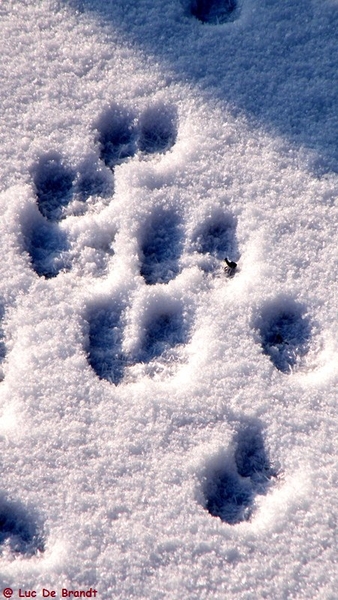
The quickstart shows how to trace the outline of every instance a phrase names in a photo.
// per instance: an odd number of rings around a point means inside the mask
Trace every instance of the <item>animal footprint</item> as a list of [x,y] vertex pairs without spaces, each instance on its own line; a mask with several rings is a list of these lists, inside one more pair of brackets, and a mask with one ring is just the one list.
[[176,113],[173,107],[160,104],[149,108],[144,112],[139,121],[139,129],[138,146],[141,152],[149,154],[166,152],[174,145],[177,136]]
[[[93,169],[93,165],[84,162],[77,172],[67,165],[58,152],[49,152],[41,158],[31,170],[36,194],[36,203],[41,216],[32,216],[24,230],[25,248],[31,259],[32,267],[38,275],[47,278],[55,277],[62,271],[71,270],[70,247],[66,235],[59,222],[66,217],[70,204],[76,215],[83,212],[86,200],[93,195],[106,195],[111,188],[109,178],[100,167]],[[137,124],[135,117],[126,110],[116,106],[110,109],[102,116],[97,125],[100,160],[112,170],[119,164],[134,155],[138,150],[144,154],[148,154],[165,152],[174,144],[176,137],[176,116],[173,108],[159,104],[146,110]],[[150,270],[150,279],[157,277],[147,265],[150,261],[145,244],[145,271]],[[155,250],[155,259],[163,260],[158,246]],[[172,227],[169,223],[169,239],[171,234]],[[164,278],[168,278],[168,274],[164,273]]]
[[228,461],[222,457],[228,464],[218,464],[209,476],[205,489],[206,508],[211,515],[219,518],[226,523],[233,525],[250,519],[253,513],[255,496],[266,494],[271,484],[271,478],[277,476],[271,467],[264,446],[264,442],[259,425],[248,424],[238,435],[235,440],[236,447],[234,455],[234,461]]
[[221,24],[234,19],[237,7],[237,0],[191,0],[190,5],[190,11],[193,16],[203,23],[216,24]]
[[[161,297],[161,293],[158,289],[144,316],[143,325],[139,323],[138,341],[127,351],[123,350],[124,344],[122,309],[117,303],[109,303],[92,308],[86,319],[89,325],[88,342],[86,348],[89,363],[99,377],[119,385],[125,377],[132,378],[141,372],[136,366],[145,365],[141,374],[153,376],[168,366],[180,361],[180,352],[179,347],[187,342],[189,337],[189,328],[185,321],[183,307],[173,300],[169,302],[167,297]],[[166,284],[177,276],[180,271],[179,263],[184,241],[183,225],[179,213],[172,208],[159,207],[142,227],[139,234],[140,258],[140,273],[147,285]],[[208,270],[216,266],[229,255],[237,254],[235,231],[236,221],[232,216],[218,211],[214,216],[209,218],[195,234],[193,247],[209,261]],[[229,267],[233,272],[236,267]]]
[[144,335],[142,342],[141,348],[137,356],[139,362],[147,363],[161,356],[166,361],[170,361],[173,357],[172,350],[177,346],[186,342],[188,333],[186,327],[183,326],[184,321],[182,311],[178,306],[176,310],[161,312],[157,315],[152,315],[146,324]]
[[54,221],[59,221],[62,217],[63,208],[71,201],[72,197],[73,182],[75,178],[75,172],[69,167],[65,166],[59,154],[51,152],[41,158],[33,170],[33,180],[36,188],[37,204],[40,212],[47,220]]
[[145,154],[163,153],[170,149],[175,143],[177,134],[177,118],[174,107],[158,104],[147,109],[138,120],[135,115],[124,108],[115,105],[103,114],[97,124],[98,135],[97,139],[100,151],[100,157],[104,164],[112,170],[118,165],[134,155],[139,151]]
[[255,328],[258,329],[263,351],[270,359],[276,368],[282,372],[288,374],[300,363],[302,358],[307,354],[310,348],[311,332],[311,328],[309,318],[304,315],[305,309],[302,305],[296,302],[291,298],[280,297],[264,306],[260,316],[256,321]]
[[26,249],[31,259],[31,263],[34,270],[39,276],[44,276],[46,279],[55,277],[62,271],[69,270],[71,266],[68,253],[69,247],[66,235],[59,227],[56,223],[51,223],[42,217],[37,217],[36,220],[27,227],[25,232],[26,242]]
[[32,170],[33,177],[36,193],[36,203],[40,213],[30,215],[30,219],[26,223],[24,232],[25,248],[31,259],[32,267],[39,276],[49,278],[57,276],[61,270],[69,270],[70,264],[68,253],[69,247],[65,233],[60,227],[58,223],[63,217],[65,208],[72,200],[75,174],[70,168],[64,165],[61,158],[57,153],[52,152],[41,158]]
[[100,379],[104,379],[117,385],[122,381],[124,372],[125,361],[125,357],[122,352],[122,307],[116,302],[101,305],[91,309],[87,316],[89,326],[87,356],[90,365]]
[[126,369],[138,365],[147,365],[156,361],[156,368],[147,369],[147,374],[151,376],[160,368],[159,361],[162,366],[177,361],[177,356],[174,349],[187,341],[188,333],[180,306],[173,305],[162,312],[158,306],[157,310],[149,310],[150,314],[146,316],[138,349],[130,352],[123,351],[123,306],[117,301],[104,304],[91,308],[87,315],[87,320],[89,328],[86,349],[88,362],[100,379],[104,379],[116,385],[120,384],[124,378]]
[[[67,271],[71,269],[71,248],[65,231],[60,222],[66,217],[70,207],[72,214],[83,214],[86,200],[97,194],[104,196],[109,188],[109,182],[100,169],[93,170],[93,166],[85,163],[81,165],[77,173],[64,165],[60,156],[55,153],[50,153],[40,159],[38,163],[32,170],[36,193],[36,204],[39,211],[27,213],[24,227],[25,249],[29,254],[32,266],[37,275],[45,277],[46,279],[55,277],[62,271]],[[98,244],[91,243],[94,248]],[[111,254],[110,246],[107,251]],[[102,249],[98,248],[99,254]]]
[[183,242],[183,235],[181,229],[181,224],[179,216],[174,210],[166,209],[160,209],[155,213],[144,227],[143,232],[143,239],[141,243],[141,264],[140,273],[148,285],[152,285],[158,283],[166,283],[175,278],[179,271],[178,261],[180,256]]
[[192,246],[195,251],[205,257],[203,261],[200,265],[205,272],[213,271],[218,265],[220,261],[226,261],[227,265],[234,265],[233,270],[228,266],[228,274],[234,275],[236,267],[236,263],[227,261],[229,257],[238,259],[238,251],[236,237],[236,228],[237,224],[236,220],[231,214],[218,211],[215,214],[205,220],[201,227],[199,227],[193,236],[192,241]]
[[97,125],[98,133],[98,140],[100,151],[100,158],[109,169],[114,169],[114,167],[135,154],[136,150],[136,131],[134,123],[135,117],[126,110],[118,106],[114,106],[104,113],[101,117]]
[[44,546],[42,533],[37,524],[33,516],[28,514],[27,510],[23,506],[18,503],[10,502],[3,499],[0,502],[0,547],[8,543],[11,552],[31,555],[44,551]]

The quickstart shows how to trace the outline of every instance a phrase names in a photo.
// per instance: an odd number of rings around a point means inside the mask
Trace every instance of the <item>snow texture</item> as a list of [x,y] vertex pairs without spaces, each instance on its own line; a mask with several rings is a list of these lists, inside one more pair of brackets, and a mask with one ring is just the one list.
[[96,590],[98,599],[176,600],[337,599],[338,440],[337,403],[338,306],[337,287],[338,158],[338,1],[206,0],[6,0],[0,3],[1,68],[0,289],[0,432],[1,453],[0,534],[1,582],[18,596],[19,590],[57,590]]

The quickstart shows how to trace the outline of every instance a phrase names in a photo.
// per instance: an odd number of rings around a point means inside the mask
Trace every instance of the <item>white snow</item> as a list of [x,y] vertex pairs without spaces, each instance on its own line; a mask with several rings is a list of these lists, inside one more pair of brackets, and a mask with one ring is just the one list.
[[[0,530],[1,586],[18,592],[50,590],[96,591],[98,599],[182,600],[333,599],[337,598],[338,426],[336,415],[338,371],[337,225],[338,221],[337,2],[246,0],[231,2],[192,0],[6,0],[0,4],[1,66],[1,146],[0,425],[1,459]],[[239,264],[229,275],[224,270],[226,258]]]

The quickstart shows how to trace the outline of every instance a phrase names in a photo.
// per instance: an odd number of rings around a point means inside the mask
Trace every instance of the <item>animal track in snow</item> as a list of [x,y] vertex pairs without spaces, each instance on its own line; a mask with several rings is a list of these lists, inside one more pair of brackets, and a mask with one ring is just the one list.
[[66,235],[60,228],[57,223],[48,222],[45,218],[39,215],[34,222],[27,227],[25,232],[26,244],[26,249],[31,259],[31,263],[34,270],[39,276],[43,276],[48,279],[57,276],[61,270],[64,271],[70,269],[70,260],[68,254],[69,246]]
[[71,202],[73,195],[73,184],[75,177],[75,172],[63,162],[59,154],[55,152],[50,152],[42,157],[32,169],[33,180],[36,192],[37,204],[40,213],[31,218],[24,231],[25,243],[25,248],[31,259],[32,267],[39,276],[50,278],[57,276],[61,270],[69,270],[70,264],[68,254],[69,246],[64,232],[57,223],[63,218],[66,206]]
[[148,285],[152,285],[158,283],[166,283],[175,278],[179,271],[178,261],[180,256],[183,242],[183,238],[180,219],[177,213],[170,209],[165,210],[159,209],[151,218],[144,227],[143,232],[143,240],[141,243],[141,264],[140,273]]
[[43,536],[33,516],[29,514],[25,508],[20,504],[1,499],[0,502],[0,546],[9,545],[11,552],[29,555],[33,555],[44,550]]
[[97,124],[98,135],[97,139],[100,150],[100,157],[107,167],[113,170],[119,164],[132,157],[139,151],[145,154],[163,153],[171,148],[175,144],[177,133],[177,118],[175,109],[169,105],[158,104],[149,108],[137,119],[135,115],[122,107],[115,105],[107,110],[101,117]]
[[211,515],[219,518],[228,524],[233,525],[250,519],[253,513],[255,496],[266,494],[271,484],[271,478],[276,476],[276,472],[271,468],[267,454],[264,447],[264,442],[259,424],[249,424],[235,437],[236,448],[234,454],[234,461],[224,465],[219,464],[209,475],[205,489],[206,508]]
[[174,312],[164,312],[156,316],[152,316],[152,318],[147,324],[142,346],[138,356],[139,361],[147,363],[156,358],[162,356],[169,360],[171,350],[177,346],[186,342],[188,333],[182,322],[184,322],[182,313],[177,310]]
[[266,304],[255,324],[255,328],[258,329],[264,354],[268,355],[271,361],[278,370],[289,375],[295,367],[300,364],[302,358],[310,351],[311,329],[309,318],[304,315],[305,311],[305,307],[294,301],[292,298],[280,297]]
[[207,218],[201,226],[195,232],[192,239],[192,245],[195,251],[205,256],[206,259],[201,266],[207,272],[213,270],[219,261],[223,261],[227,258],[236,259],[239,257],[236,238],[236,228],[237,224],[236,220],[231,214],[218,211],[215,214]]
[[236,13],[238,9],[236,0],[191,0],[190,5],[190,11],[193,16],[203,23],[214,24],[221,24],[234,19]]
[[[167,300],[158,304],[160,291],[156,290],[154,298],[154,305],[149,307],[149,316],[145,315],[144,322],[139,331],[139,342],[134,349],[127,353],[123,349],[124,332],[121,316],[126,307],[115,303],[102,306],[100,302],[97,307],[92,308],[86,319],[89,324],[89,333],[87,349],[89,363],[100,378],[105,379],[116,385],[120,384],[125,377],[127,368],[131,377],[133,369],[136,365],[151,365],[142,372],[151,376],[163,370],[164,366],[179,362],[180,346],[188,343],[189,331],[183,313],[183,307],[173,303],[169,306]],[[166,284],[179,274],[179,261],[183,247],[184,238],[183,225],[178,212],[172,208],[158,207],[143,225],[138,235],[140,251],[140,273],[147,285]],[[238,252],[235,233],[236,221],[231,215],[219,211],[204,222],[194,237],[193,247],[205,256],[213,260],[214,264],[205,269],[210,271],[219,265],[219,261],[228,255],[232,256]]]
[[[105,189],[109,178],[105,178],[104,171],[114,171],[115,167],[139,152],[141,157],[150,154],[166,152],[175,143],[177,134],[177,117],[175,108],[158,103],[144,111],[137,120],[133,113],[116,105],[107,110],[97,122],[97,147],[100,159],[105,166],[95,172],[92,163],[82,165],[76,171],[68,166],[58,153],[50,152],[41,158],[32,170],[39,212],[29,219],[25,230],[26,248],[31,258],[32,267],[39,276],[50,278],[71,268],[72,249],[60,221],[65,217],[76,201],[84,203],[88,197]],[[87,348],[88,362],[100,379],[105,379],[118,386],[122,382],[127,368],[140,364],[177,362],[176,347],[186,343],[188,335],[182,312],[166,307],[153,311],[145,325],[138,349],[129,353],[123,350],[124,314],[125,306],[118,302],[110,301],[91,308],[87,314],[88,329]],[[144,225],[140,235],[140,272],[147,285],[166,284],[177,276],[180,271],[179,261],[183,247],[183,226],[179,212],[172,208],[158,207]],[[236,253],[235,229],[237,221],[230,215],[219,210],[209,217],[195,235],[194,244],[197,252],[218,261]],[[113,254],[111,246],[99,247],[92,241],[82,247],[83,259],[88,256],[97,265],[97,253],[104,269],[104,253]],[[82,254],[77,258],[82,264]]]
[[136,131],[134,123],[135,118],[130,112],[123,108],[116,105],[103,114],[97,124],[98,136],[98,140],[100,151],[100,157],[107,167],[114,170],[114,167],[135,154],[136,150]]
[[117,385],[122,381],[124,372],[125,360],[122,350],[122,325],[121,321],[122,311],[122,307],[117,302],[113,302],[93,307],[87,316],[87,320],[89,325],[88,342],[88,362],[100,379],[104,379]]
[[141,115],[139,122],[139,129],[138,146],[141,152],[149,154],[165,152],[173,146],[176,140],[177,134],[177,118],[176,111],[170,106],[166,106],[159,104],[149,108]]
[[75,172],[64,164],[60,155],[55,152],[50,152],[41,158],[32,170],[34,183],[36,188],[37,204],[40,212],[47,220],[54,221],[59,221],[62,217],[63,208],[72,200],[73,183],[75,176]]
[[77,173],[69,167],[65,166],[60,156],[54,152],[50,152],[41,158],[32,170],[36,194],[36,203],[39,210],[36,214],[31,213],[24,228],[25,249],[30,256],[32,266],[37,275],[47,278],[55,277],[62,271],[67,271],[71,269],[70,244],[60,222],[65,218],[70,209],[72,214],[82,214],[85,209],[85,202],[92,196],[97,194],[105,196],[109,188],[109,181],[102,170],[96,169],[84,162],[79,168]]
[[[76,171],[68,165],[56,151],[50,151],[39,159],[36,165],[32,167],[31,172],[36,194],[36,201],[41,217],[32,219],[24,231],[25,248],[31,259],[32,267],[38,275],[47,278],[56,277],[60,272],[69,270],[71,266],[70,249],[66,234],[58,223],[67,216],[69,204],[76,215],[85,211],[85,203],[89,197],[97,195],[106,196],[111,190],[111,182],[108,175],[99,166],[95,169],[88,159]],[[119,164],[131,157],[139,150],[144,154],[163,153],[174,144],[176,137],[176,114],[174,108],[159,104],[147,109],[140,118],[138,124],[133,114],[125,109],[117,106],[112,107],[102,115],[97,124],[99,155],[103,163],[112,170]],[[147,272],[147,259],[146,255],[145,266]],[[157,253],[161,260],[160,252],[157,248]]]
[[[146,365],[154,361],[168,364],[177,360],[175,348],[181,344],[186,343],[188,336],[188,329],[185,325],[181,307],[173,306],[156,313],[156,309],[152,309],[146,318],[138,350],[130,353],[123,352],[123,333],[124,329],[123,316],[124,307],[121,302],[115,301],[91,307],[86,318],[89,326],[87,352],[88,362],[100,379],[104,379],[116,385],[120,384],[124,377],[126,368],[141,364]],[[159,368],[158,364],[156,369],[150,369],[149,374],[154,372]]]

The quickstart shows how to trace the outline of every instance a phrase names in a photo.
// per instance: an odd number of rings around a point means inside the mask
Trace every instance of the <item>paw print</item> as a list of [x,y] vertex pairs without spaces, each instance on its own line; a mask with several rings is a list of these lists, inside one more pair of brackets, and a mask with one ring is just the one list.
[[[133,315],[133,307],[117,293],[115,299],[110,298],[103,302],[92,303],[87,312],[86,321],[88,325],[85,345],[89,363],[99,377],[117,385],[145,375],[154,377],[175,372],[175,368],[184,360],[184,352],[190,340],[194,321],[193,310],[182,298],[181,284],[179,280],[177,286],[168,284],[179,278],[189,257],[193,256],[193,265],[200,267],[205,277],[213,277],[223,262],[224,256],[235,251],[235,221],[217,211],[213,216],[207,219],[204,227],[193,234],[193,242],[187,244],[185,224],[178,209],[159,206],[153,209],[153,213],[141,222],[138,240],[139,273],[141,278],[136,294],[139,303]],[[218,227],[214,223],[219,219]]]
[[183,227],[180,217],[175,210],[168,209],[159,209],[156,213],[152,215],[144,225],[142,229],[142,241],[140,249],[141,264],[140,273],[148,285],[153,285],[159,283],[167,283],[178,275],[180,269],[179,264],[184,238]]
[[260,423],[245,423],[236,436],[233,443],[234,449],[232,453],[226,455],[222,453],[214,460],[214,464],[208,466],[204,487],[205,507],[212,516],[220,518],[223,522],[233,525],[250,520],[255,510],[255,496],[265,496],[272,485],[272,480],[277,477],[277,473],[271,466],[265,447],[264,440]]
[[[112,107],[102,115],[97,124],[97,142],[100,164],[94,169],[84,162],[77,170],[68,165],[62,156],[56,152],[52,151],[41,157],[31,170],[36,197],[36,209],[24,228],[25,247],[30,257],[32,266],[37,275],[48,279],[55,277],[61,272],[67,272],[72,268],[73,252],[72,244],[67,233],[66,221],[68,215],[81,216],[86,210],[86,200],[111,193],[112,184],[111,178],[116,166],[138,154],[145,159],[149,155],[156,153],[163,153],[170,149],[175,142],[177,133],[176,116],[174,108],[158,104],[146,110],[138,119],[128,111],[117,106]],[[145,247],[145,273],[147,269],[147,263],[151,262],[149,255],[153,249]],[[112,240],[105,245],[108,252]],[[88,244],[95,249],[95,241]],[[155,254],[161,252],[157,247]],[[97,249],[102,251],[102,245]]]
[[310,350],[311,332],[311,326],[309,317],[307,316],[305,307],[290,297],[281,296],[265,304],[254,324],[254,328],[258,331],[260,342],[262,347],[263,353],[269,357],[274,367],[283,373],[288,374],[292,373],[295,368],[301,366],[303,359]]
[[102,303],[96,302],[92,308],[87,313],[86,318],[89,326],[87,356],[89,364],[100,379],[104,379],[116,385],[122,381],[124,373],[125,359],[122,349],[122,309],[123,305],[117,300],[112,302]]
[[220,261],[225,261],[224,270],[227,275],[233,276],[236,273],[237,263],[227,257],[239,256],[236,237],[237,220],[231,213],[227,213],[221,210],[217,209],[212,216],[207,217],[199,228],[195,232],[193,238],[193,247],[196,252],[205,258],[200,264],[201,268],[206,272],[211,272],[216,269]]
[[3,549],[7,547],[11,553],[29,556],[35,555],[44,551],[44,543],[42,530],[37,521],[36,517],[32,514],[22,505],[18,502],[13,502],[2,498],[0,501],[0,545]]
[[99,377],[117,385],[125,379],[127,382],[144,375],[155,377],[165,371],[167,375],[171,367],[175,366],[180,358],[180,352],[189,339],[189,324],[184,317],[182,304],[172,299],[167,297],[165,305],[156,296],[152,303],[141,317],[141,323],[139,329],[136,343],[126,351],[123,344],[123,332],[126,327],[125,316],[121,314],[121,307],[109,305],[98,312],[94,312],[88,319],[89,325],[89,333],[88,340],[89,344],[88,360],[95,372]]
[[138,152],[142,153],[144,156],[168,151],[175,143],[177,135],[177,117],[174,107],[158,104],[149,108],[138,118],[132,113],[123,108],[116,105],[110,108],[102,115],[97,124],[98,135],[97,139],[100,150],[100,157],[104,164],[111,169],[132,157]]
[[236,19],[239,11],[238,0],[190,0],[190,14],[201,22],[213,25],[219,25]]

